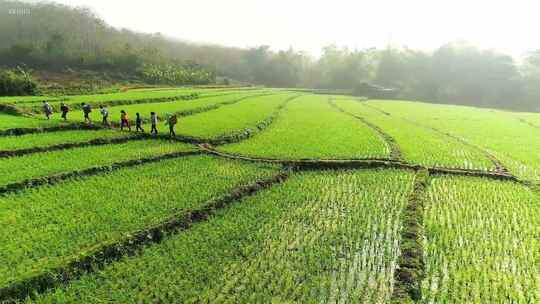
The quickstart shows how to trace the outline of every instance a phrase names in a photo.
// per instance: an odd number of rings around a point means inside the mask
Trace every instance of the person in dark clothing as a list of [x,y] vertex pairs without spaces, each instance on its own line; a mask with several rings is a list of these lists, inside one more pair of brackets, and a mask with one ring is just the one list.
[[89,116],[92,111],[92,109],[90,105],[88,104],[82,103],[82,108],[84,115],[84,121],[90,124],[92,124],[92,122]]
[[158,134],[157,126],[158,120],[158,118],[155,112],[151,112],[150,114],[151,126],[151,134]]
[[61,118],[65,120],[63,121],[67,121],[67,113],[69,112],[69,108],[65,103],[61,103],[61,105],[60,109],[62,113]]
[[172,114],[168,119],[166,123],[167,124],[169,125],[169,136],[171,137],[176,136],[174,129],[178,121],[177,116],[176,114]]
[[144,128],[143,130],[142,125],[143,121],[140,115],[140,113],[136,113],[136,132],[140,131],[139,130],[143,133],[144,133]]

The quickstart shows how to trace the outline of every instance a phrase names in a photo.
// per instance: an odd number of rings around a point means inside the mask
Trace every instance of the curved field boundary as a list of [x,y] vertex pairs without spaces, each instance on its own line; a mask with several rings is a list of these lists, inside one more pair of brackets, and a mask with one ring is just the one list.
[[28,134],[41,133],[49,132],[68,131],[85,129],[90,130],[94,130],[101,129],[101,126],[91,125],[92,126],[82,123],[72,123],[67,125],[61,125],[49,127],[37,128],[14,128],[12,129],[0,130],[0,136],[16,136]]
[[252,128],[246,128],[241,131],[231,134],[223,135],[213,138],[206,140],[206,142],[214,146],[235,143],[248,139],[263,131],[267,128],[273,123],[290,101],[291,101],[303,95],[295,95],[288,98],[273,111],[270,116],[261,121],[256,124],[254,129]]
[[[115,106],[137,104],[155,103],[168,102],[172,102],[182,100],[192,100],[200,98],[198,93],[193,93],[191,94],[184,94],[170,97],[152,98],[132,99],[120,100],[116,100],[96,102],[85,102],[93,107],[97,107],[100,105],[105,105],[109,107]],[[41,105],[34,105],[33,102],[31,106],[15,105],[19,112],[33,113],[38,114],[42,113]],[[81,110],[82,108],[81,104],[76,102],[72,100],[67,99],[67,101],[73,101],[68,104],[71,111],[76,110]],[[55,111],[60,112],[59,105],[51,105]]]
[[213,200],[208,201],[203,207],[185,212],[181,212],[173,215],[156,225],[152,226],[126,234],[122,239],[100,245],[89,251],[67,258],[64,265],[47,271],[14,283],[9,286],[0,289],[0,303],[21,301],[37,293],[41,293],[52,288],[67,284],[84,274],[98,270],[126,256],[135,254],[147,245],[159,243],[169,235],[190,229],[193,224],[207,220],[217,210],[226,208],[246,197],[253,195],[262,190],[285,181],[289,176],[290,172],[285,170],[270,178],[258,180],[248,185],[236,188],[229,193]]
[[0,150],[0,158],[20,156],[37,153],[48,152],[53,151],[70,149],[83,147],[90,146],[97,146],[111,144],[116,144],[123,143],[134,140],[139,140],[146,139],[142,136],[137,134],[133,134],[125,137],[108,139],[102,138],[98,138],[83,142],[67,143],[54,145],[13,150]]
[[[264,96],[270,95],[274,95],[274,93],[261,93],[263,94],[258,94],[239,97],[239,98],[225,102],[212,104],[212,105],[191,109],[177,112],[173,113],[180,117],[195,115],[197,114],[214,110],[224,106],[232,105],[246,99]],[[120,127],[120,124],[116,121],[109,122],[113,127],[118,128]],[[213,96],[204,96],[204,98],[217,97],[219,96],[232,95],[233,93],[229,94],[220,94]],[[130,124],[135,124],[135,120],[130,120]],[[147,122],[149,121],[144,121]]]
[[344,114],[348,115],[359,120],[367,126],[376,132],[379,136],[386,144],[389,148],[390,152],[390,158],[396,160],[402,160],[402,154],[399,146],[394,138],[382,129],[376,125],[370,122],[363,117],[346,111],[338,106],[333,100],[334,99],[330,98],[329,103],[332,107]]
[[177,152],[154,157],[130,160],[129,161],[114,163],[107,166],[94,167],[60,174],[38,178],[30,179],[0,187],[0,195],[10,193],[22,191],[30,188],[34,188],[47,185],[52,185],[60,183],[70,179],[100,174],[117,170],[124,168],[139,166],[145,164],[158,162],[163,160],[201,154],[201,151],[191,151],[187,152]]
[[409,303],[421,299],[421,283],[424,276],[425,269],[425,265],[423,257],[424,250],[422,244],[424,235],[423,230],[423,216],[424,208],[423,197],[429,185],[429,171],[424,169],[416,172],[413,189],[409,196],[407,205],[402,215],[403,218],[400,245],[401,254],[398,260],[398,266],[394,274],[395,283],[392,297],[392,301],[396,303]]
[[[420,127],[433,131],[437,133],[453,139],[459,142],[464,145],[474,149],[482,153],[487,158],[490,160],[495,168],[495,171],[500,174],[510,175],[510,172],[498,158],[486,149],[471,143],[464,139],[458,136],[445,132],[433,127],[425,125],[409,119],[408,118],[398,117],[398,118]],[[385,115],[392,116],[391,114],[371,105],[363,104],[372,109],[376,110]]]
[[531,127],[536,129],[540,129],[540,126],[537,125],[528,121],[525,119],[521,118],[517,118],[520,122],[525,124]]
[[[86,129],[91,130],[102,129],[103,127],[98,124],[89,125],[81,122],[79,123],[73,123],[66,125],[61,125],[49,127],[37,128],[17,128],[2,130],[0,130],[0,136],[14,136],[37,133],[52,132],[75,130]],[[270,95],[272,94],[267,93],[265,94],[259,94],[241,97],[241,98],[226,102],[209,106],[175,113],[180,116],[187,116],[213,110],[219,108],[219,107],[233,104],[248,98]],[[205,140],[187,136],[177,136],[180,141],[184,141],[190,143],[197,143],[208,142]],[[111,125],[116,128],[120,126],[118,122],[111,122]]]
[[453,139],[468,147],[475,149],[483,154],[491,161],[494,166],[497,173],[510,175],[509,171],[500,160],[497,159],[495,155],[483,148],[473,144],[460,137],[454,135],[437,129],[435,128],[423,125],[411,120],[403,118],[406,122],[412,123],[420,127],[426,128],[445,136]]
[[305,159],[295,160],[277,159],[252,157],[226,153],[216,150],[210,145],[204,143],[198,145],[199,149],[206,153],[220,157],[251,162],[262,162],[279,164],[299,170],[313,170],[336,169],[352,169],[375,168],[394,168],[412,170],[428,170],[431,175],[447,174],[454,175],[482,177],[501,180],[507,180],[516,182],[525,183],[512,175],[502,173],[478,170],[457,168],[428,167],[417,164],[412,164],[407,162],[390,159],[379,159],[375,158],[365,159],[351,159],[347,160],[331,159]]
[[[173,140],[185,143],[196,144],[208,144],[214,146],[236,143],[250,138],[268,128],[275,120],[288,103],[302,95],[296,95],[286,100],[279,106],[276,109],[270,116],[256,124],[254,129],[250,128],[247,128],[241,131],[230,134],[218,136],[213,138],[204,138],[191,136],[182,134],[178,134],[172,138],[165,134],[152,135],[147,133],[143,135],[146,138],[157,138],[165,140]],[[265,95],[260,95],[247,97],[243,97],[242,99],[229,102],[220,105],[230,105],[249,98],[254,97],[267,96]],[[219,108],[221,106],[215,107],[213,105],[211,109],[204,111],[198,111],[195,113],[190,113],[189,115],[205,112]],[[188,116],[187,114],[182,116]]]

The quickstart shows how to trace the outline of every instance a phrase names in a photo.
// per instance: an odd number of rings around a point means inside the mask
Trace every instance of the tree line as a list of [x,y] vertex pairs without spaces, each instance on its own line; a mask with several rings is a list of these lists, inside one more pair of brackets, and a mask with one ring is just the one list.
[[[75,68],[110,71],[119,71],[139,76],[148,82],[174,84],[179,82],[210,83],[219,76],[244,82],[275,87],[291,87],[336,90],[344,90],[359,94],[365,93],[364,87],[391,89],[394,98],[522,110],[540,110],[540,50],[530,52],[519,62],[510,56],[491,50],[485,50],[460,42],[450,43],[430,52],[398,47],[375,48],[358,50],[338,47],[333,45],[324,47],[320,58],[314,58],[308,54],[294,49],[273,51],[267,45],[247,49],[190,43],[166,37],[158,33],[146,34],[110,27],[90,10],[51,3],[32,4],[5,0],[0,1],[0,65],[7,67],[26,66],[36,69]],[[28,14],[16,14],[22,11]]]

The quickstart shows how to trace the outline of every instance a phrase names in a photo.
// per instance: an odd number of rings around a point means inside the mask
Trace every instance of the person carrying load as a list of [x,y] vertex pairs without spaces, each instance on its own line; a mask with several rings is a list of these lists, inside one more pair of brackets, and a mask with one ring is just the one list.
[[82,108],[84,115],[84,122],[86,122],[91,125],[92,123],[92,122],[89,116],[92,111],[92,109],[90,105],[88,104],[82,103]]
[[69,107],[63,102],[62,101],[60,109],[62,113],[61,118],[62,118],[65,120],[63,121],[67,121],[67,114],[69,111]]
[[177,115],[175,114],[172,115],[171,114],[167,120],[166,125],[168,124],[169,126],[169,136],[171,137],[176,136],[174,129],[176,124],[178,123]]
[[43,101],[43,110],[47,119],[49,120],[51,115],[53,114],[53,109],[50,104],[46,101]]

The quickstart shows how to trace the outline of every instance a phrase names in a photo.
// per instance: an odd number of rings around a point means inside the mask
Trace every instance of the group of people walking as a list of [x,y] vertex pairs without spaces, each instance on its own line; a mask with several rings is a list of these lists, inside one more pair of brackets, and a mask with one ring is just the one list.
[[[120,130],[124,130],[125,127],[131,132],[131,125],[128,114],[125,110],[120,110]],[[169,136],[176,136],[174,128],[178,122],[177,114],[173,114],[168,116],[165,124],[169,126]],[[110,129],[111,125],[109,118],[109,111],[106,106],[100,105],[99,107],[99,111],[102,117],[102,125]],[[81,103],[81,108],[84,115],[84,122],[92,126],[92,121],[89,114],[92,112],[91,104]],[[151,112],[150,117],[151,129],[150,134],[158,134],[157,126],[158,122],[158,117],[155,112]],[[142,126],[144,121],[140,114],[141,113],[136,113],[135,123],[136,127],[136,132],[145,132]],[[53,108],[47,101],[43,101],[43,110],[48,120],[53,113]],[[70,110],[66,103],[61,103],[60,109],[62,114],[61,116],[64,121],[67,121],[67,115]]]

